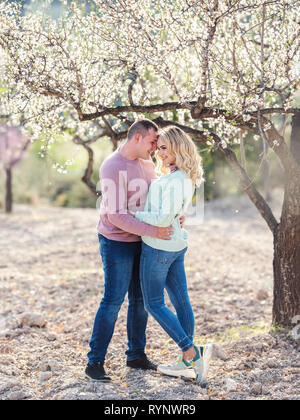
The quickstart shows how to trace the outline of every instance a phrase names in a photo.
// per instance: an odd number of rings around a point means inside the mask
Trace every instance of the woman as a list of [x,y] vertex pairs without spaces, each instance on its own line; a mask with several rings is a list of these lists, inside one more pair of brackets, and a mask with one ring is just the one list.
[[[211,356],[212,346],[198,347],[193,344],[194,324],[194,316],[188,294],[184,263],[184,256],[187,250],[187,232],[181,228],[179,218],[183,215],[191,201],[196,185],[200,184],[203,176],[202,161],[191,138],[176,126],[170,126],[160,131],[158,139],[158,148],[156,155],[159,167],[163,176],[151,183],[144,211],[136,212],[135,217],[139,220],[155,226],[167,227],[172,224],[173,232],[171,240],[163,240],[147,236],[142,237],[142,251],[140,263],[140,276],[145,308],[150,313],[181,349],[183,355],[173,364],[157,366],[159,372],[173,376],[181,376],[194,379],[201,383],[205,382],[209,361]],[[166,307],[164,300],[164,290],[165,288],[176,311],[176,315]]]

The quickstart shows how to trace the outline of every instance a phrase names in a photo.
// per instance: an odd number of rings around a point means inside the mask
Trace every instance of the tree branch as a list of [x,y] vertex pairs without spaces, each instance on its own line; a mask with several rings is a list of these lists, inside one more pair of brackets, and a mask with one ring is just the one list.
[[131,82],[128,87],[128,97],[130,105],[132,106],[136,105],[134,103],[132,93],[133,95],[133,88],[137,80],[138,74],[138,73],[135,69],[135,67],[134,66],[131,72]]
[[102,109],[94,113],[87,114],[83,113],[79,117],[81,121],[86,121],[91,120],[102,117],[108,115],[112,115],[117,116],[118,114],[131,112],[140,113],[147,113],[162,112],[170,110],[183,109],[188,109],[188,107],[178,102],[165,102],[167,103],[145,106],[139,105],[121,106],[108,108],[104,107],[98,107]]
[[216,144],[220,141],[219,137],[212,132],[208,134],[202,131],[177,123],[173,121],[164,120],[161,116],[153,120],[160,128],[168,127],[167,126],[173,125],[180,128],[185,132],[190,135],[193,139],[202,144],[205,145],[207,141],[208,141],[213,139]]
[[249,178],[245,169],[239,163],[233,150],[228,147],[223,148],[221,139],[214,133],[207,134],[201,131],[170,121],[166,121],[160,117],[154,120],[159,127],[165,127],[169,125],[175,125],[193,137],[193,139],[198,139],[203,144],[205,144],[209,137],[214,139],[215,147],[222,151],[228,163],[234,172],[238,177],[241,186],[250,199],[256,207],[268,225],[274,236],[277,234],[278,223],[271,209],[265,200],[255,187],[253,183]]
[[73,138],[73,142],[78,145],[79,144],[83,146],[87,152],[88,154],[88,163],[83,176],[81,179],[87,186],[89,189],[93,194],[94,195],[98,197],[98,193],[96,189],[96,185],[91,181],[91,177],[93,172],[94,158],[94,153],[90,146],[77,135]]
[[[93,174],[94,162],[94,154],[93,150],[90,146],[90,144],[95,142],[103,137],[109,137],[112,142],[114,146],[115,151],[117,144],[119,140],[127,137],[127,131],[115,133],[111,127],[109,128],[108,127],[100,133],[96,135],[92,138],[88,140],[84,141],[79,135],[75,135],[72,140],[75,144],[80,145],[84,147],[88,154],[88,162],[84,174],[81,179],[83,183],[85,183],[91,192],[97,197],[101,196],[101,192],[97,191],[96,186],[91,180]],[[96,124],[101,128],[101,125]]]
[[[198,113],[196,108],[197,102],[191,101],[188,105],[177,102],[169,102],[145,106],[141,105],[136,105],[112,107],[105,107],[99,106],[99,111],[92,113],[81,113],[78,118],[82,121],[88,121],[108,115],[112,115],[117,116],[118,114],[132,112],[144,114],[149,113],[162,112],[172,110],[188,109],[193,108],[190,113],[194,119],[212,118],[216,118],[219,116],[223,116],[229,120],[235,120],[240,121],[241,125],[244,122],[244,126],[249,129],[251,126],[244,121],[242,117],[227,112],[227,110],[223,109],[204,107],[201,113]],[[268,114],[294,114],[300,111],[298,108],[291,108],[287,109],[283,108],[266,108],[260,110],[261,115]],[[258,111],[251,112],[245,112],[244,115],[257,116]]]

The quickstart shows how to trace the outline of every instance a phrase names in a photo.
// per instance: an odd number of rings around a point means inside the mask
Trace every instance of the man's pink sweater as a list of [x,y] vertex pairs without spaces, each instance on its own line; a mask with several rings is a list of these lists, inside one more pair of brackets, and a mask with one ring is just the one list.
[[117,150],[104,161],[100,169],[100,177],[102,196],[100,211],[100,218],[97,231],[108,239],[124,242],[130,242],[141,241],[141,236],[156,236],[157,231],[157,227],[139,221],[130,213],[145,209],[144,208],[151,181],[157,178],[153,161],[140,159],[130,160],[126,158]]

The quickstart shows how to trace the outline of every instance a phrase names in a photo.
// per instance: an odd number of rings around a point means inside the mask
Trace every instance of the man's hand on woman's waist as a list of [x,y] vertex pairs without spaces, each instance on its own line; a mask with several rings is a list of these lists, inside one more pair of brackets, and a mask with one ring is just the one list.
[[157,227],[157,233],[156,237],[160,239],[166,240],[170,240],[173,233],[174,233],[172,225],[171,225],[167,227]]

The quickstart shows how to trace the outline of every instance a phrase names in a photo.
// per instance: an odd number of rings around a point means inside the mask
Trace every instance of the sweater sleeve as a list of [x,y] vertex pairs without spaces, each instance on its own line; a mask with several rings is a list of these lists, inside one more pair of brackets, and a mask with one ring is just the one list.
[[149,236],[156,237],[157,233],[157,227],[151,225],[138,220],[128,212],[127,203],[127,188],[125,180],[125,177],[122,177],[122,171],[120,176],[117,168],[105,166],[100,169],[100,175],[102,190],[102,195],[101,210],[105,213],[110,223],[122,230],[140,236]]
[[[162,186],[158,196],[160,197],[155,199],[160,201],[159,202],[149,202],[148,209],[145,211],[139,211],[135,213],[136,219],[154,226],[166,227],[171,225],[174,221],[175,217],[181,213],[183,206],[184,198],[183,191],[183,187],[181,179],[177,178]],[[154,207],[158,209],[157,211],[151,211],[151,203],[152,203]]]

